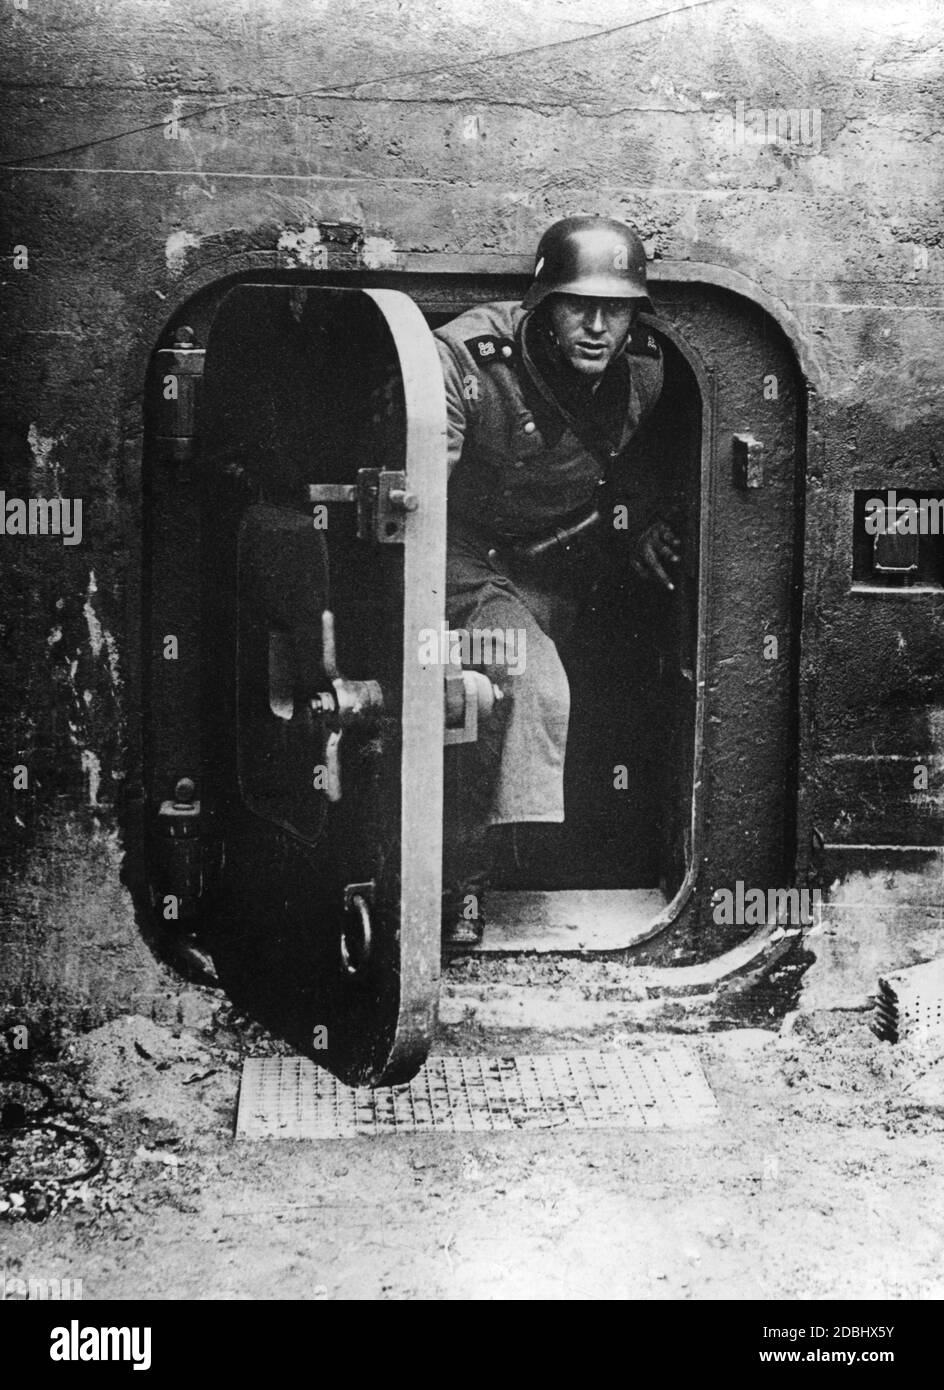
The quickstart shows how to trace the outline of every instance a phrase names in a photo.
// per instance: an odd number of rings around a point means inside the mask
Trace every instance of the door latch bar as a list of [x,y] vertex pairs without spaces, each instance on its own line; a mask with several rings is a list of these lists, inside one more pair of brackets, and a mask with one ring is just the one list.
[[[345,730],[368,730],[375,728],[382,714],[391,712],[380,683],[374,680],[354,680],[341,676],[338,670],[334,616],[331,610],[324,610],[322,618],[322,664],[332,689],[319,692],[310,702],[312,713],[321,720],[326,731],[325,748],[326,783],[324,790],[329,801],[336,802],[341,799],[340,747]],[[444,682],[444,746],[477,741],[480,719],[487,719],[503,696],[503,692],[482,673],[454,667],[446,670]]]
[[482,673],[454,668],[446,671],[444,690],[444,746],[475,742],[478,738],[479,719],[490,717],[496,703],[503,698],[502,691]]
[[358,470],[356,485],[328,483],[309,485],[308,493],[311,504],[354,503],[357,508],[357,538],[379,544],[402,544],[405,539],[406,516],[419,507],[419,497],[408,489],[406,473],[401,471],[366,468]]

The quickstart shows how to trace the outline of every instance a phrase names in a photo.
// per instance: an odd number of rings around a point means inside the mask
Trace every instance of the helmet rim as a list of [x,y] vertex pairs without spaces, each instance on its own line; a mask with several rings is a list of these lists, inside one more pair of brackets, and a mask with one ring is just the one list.
[[538,244],[532,281],[522,300],[523,307],[530,311],[553,293],[580,295],[584,297],[640,300],[649,312],[652,307],[648,294],[645,251],[640,236],[631,226],[616,219],[595,215],[580,215],[560,219],[547,228]]
[[610,281],[601,277],[597,279],[586,279],[560,284],[546,284],[535,280],[531,285],[522,299],[522,306],[527,309],[533,309],[554,294],[567,294],[590,298],[618,299],[640,301],[644,312],[653,312],[649,295],[624,281]]

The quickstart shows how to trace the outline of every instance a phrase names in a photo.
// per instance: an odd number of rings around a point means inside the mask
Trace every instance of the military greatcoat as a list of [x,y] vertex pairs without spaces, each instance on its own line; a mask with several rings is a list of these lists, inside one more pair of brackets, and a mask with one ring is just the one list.
[[481,731],[477,752],[483,784],[489,788],[486,816],[492,824],[564,820],[563,773],[569,715],[569,684],[556,647],[575,617],[579,587],[572,556],[562,552],[535,564],[520,558],[521,543],[543,537],[600,503],[621,455],[659,398],[663,380],[663,359],[649,316],[640,314],[621,353],[612,362],[595,390],[568,367],[554,371],[535,318],[515,302],[495,302],[477,306],[436,330],[447,396],[449,481],[446,615],[452,629],[525,633],[525,659],[516,675],[497,668],[489,673],[505,689],[504,719]]

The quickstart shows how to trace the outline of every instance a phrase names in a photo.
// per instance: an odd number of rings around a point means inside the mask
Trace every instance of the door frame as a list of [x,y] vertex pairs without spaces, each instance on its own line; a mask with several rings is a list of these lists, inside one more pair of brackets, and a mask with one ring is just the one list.
[[[156,349],[164,343],[171,327],[186,322],[195,328],[197,342],[206,342],[206,332],[224,295],[237,283],[245,282],[399,290],[423,298],[420,287],[472,279],[491,284],[489,298],[511,293],[532,275],[532,256],[494,253],[475,255],[417,252],[391,253],[380,267],[355,252],[328,248],[323,269],[316,271],[300,267],[278,249],[202,257],[197,247],[192,271],[180,280],[177,293],[155,308],[152,299],[144,303],[146,321],[129,356],[125,382],[123,427],[126,447],[144,444],[143,396]],[[708,534],[715,498],[715,471],[710,466],[715,451],[715,376],[677,331],[661,322],[659,327],[690,366],[702,397],[701,487],[699,528],[698,629],[692,804],[692,851],[681,886],[655,919],[622,950],[635,948],[677,926],[698,882],[704,824],[705,696],[708,618],[711,603]],[[654,285],[719,288],[763,310],[784,333],[806,392],[805,410],[798,424],[803,431],[804,490],[812,471],[811,444],[822,450],[821,370],[798,320],[784,302],[747,275],[717,263],[662,260],[648,264],[647,275]],[[794,881],[803,882],[811,861],[811,826],[805,783],[812,757],[806,625],[807,599],[804,515],[798,522],[801,610],[797,624],[796,823]],[[141,498],[138,494],[134,531],[128,537],[132,575],[141,574]],[[143,655],[132,637],[129,664],[131,703],[141,695]],[[128,634],[135,634],[140,610],[139,580],[128,585]],[[140,768],[141,715],[133,713],[129,723]]]

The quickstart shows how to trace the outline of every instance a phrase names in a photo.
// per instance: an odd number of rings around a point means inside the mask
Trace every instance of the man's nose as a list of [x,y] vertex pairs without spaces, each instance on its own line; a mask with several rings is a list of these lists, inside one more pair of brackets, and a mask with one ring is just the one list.
[[587,330],[597,334],[604,332],[606,327],[606,319],[602,307],[598,304],[588,309],[585,319],[585,326]]

